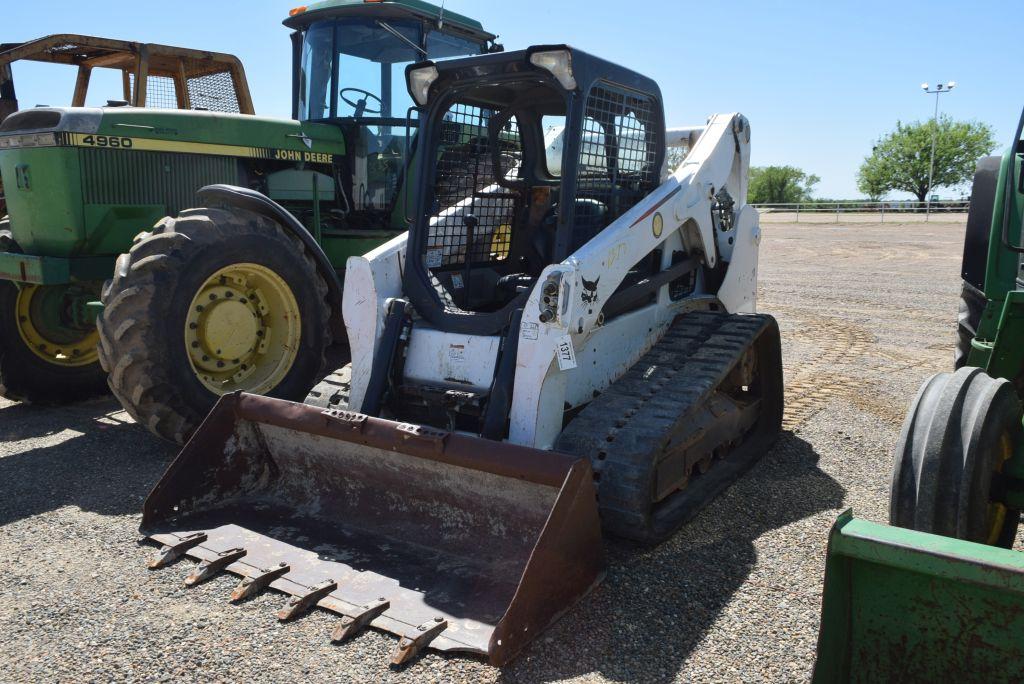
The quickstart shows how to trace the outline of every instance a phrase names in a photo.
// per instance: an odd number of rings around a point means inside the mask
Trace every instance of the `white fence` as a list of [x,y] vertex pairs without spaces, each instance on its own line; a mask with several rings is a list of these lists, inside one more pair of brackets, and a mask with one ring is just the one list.
[[968,200],[925,203],[916,201],[885,201],[881,202],[859,201],[829,201],[781,204],[755,204],[763,220],[778,222],[839,223],[844,220],[875,221],[915,222],[932,220],[946,222],[959,222],[965,220],[969,204]]

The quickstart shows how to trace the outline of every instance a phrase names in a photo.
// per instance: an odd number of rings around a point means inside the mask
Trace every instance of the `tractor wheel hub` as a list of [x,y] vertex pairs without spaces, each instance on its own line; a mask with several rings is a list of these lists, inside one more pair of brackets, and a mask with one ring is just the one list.
[[272,270],[258,264],[235,264],[216,272],[205,281],[192,301],[186,321],[185,342],[190,362],[200,381],[216,395],[240,390],[262,393],[279,383],[294,361],[301,320],[295,298],[287,284]]

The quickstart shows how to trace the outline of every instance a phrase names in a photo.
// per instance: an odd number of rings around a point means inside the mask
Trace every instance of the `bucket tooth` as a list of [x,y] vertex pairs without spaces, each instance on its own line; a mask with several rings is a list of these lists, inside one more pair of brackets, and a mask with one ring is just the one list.
[[160,569],[176,561],[186,554],[189,550],[207,541],[209,536],[204,532],[197,532],[180,538],[173,544],[164,545],[155,557],[148,564],[149,569]]
[[403,635],[392,654],[392,665],[398,666],[406,663],[447,629],[448,623],[445,619],[438,617],[433,620],[421,625],[414,631]]
[[231,599],[232,602],[239,602],[253,596],[267,588],[272,582],[288,573],[291,568],[287,563],[283,562],[276,566],[269,568],[260,570],[258,574],[243,579],[232,592]]
[[390,602],[382,598],[362,607],[361,612],[353,616],[344,615],[341,622],[334,630],[330,640],[335,643],[340,643],[354,636],[364,629],[374,620],[390,608]]
[[247,550],[240,548],[233,548],[219,553],[216,558],[204,561],[197,566],[193,571],[185,580],[186,586],[195,586],[210,579],[228,567],[229,565],[242,558],[247,554]]
[[312,608],[318,602],[338,588],[337,581],[328,579],[318,584],[309,587],[307,592],[301,595],[291,597],[284,607],[276,614],[280,621],[291,620],[303,614]]

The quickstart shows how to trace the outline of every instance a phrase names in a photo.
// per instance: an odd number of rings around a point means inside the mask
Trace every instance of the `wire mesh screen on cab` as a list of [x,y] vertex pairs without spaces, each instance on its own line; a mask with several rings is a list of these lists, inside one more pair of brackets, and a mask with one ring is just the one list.
[[572,252],[595,236],[633,206],[656,187],[660,179],[652,100],[648,96],[619,89],[609,84],[594,86],[588,95],[582,133],[578,171],[576,214],[572,235]]
[[240,106],[232,74],[228,71],[200,73],[196,70],[186,70],[186,80],[190,101],[193,108],[201,108],[211,111],[229,113],[240,113]]
[[[240,113],[240,107],[233,77],[229,70],[211,70],[211,64],[195,60],[184,60],[183,71],[191,109],[196,109],[227,113]],[[150,73],[147,79],[145,107],[159,109],[177,109],[181,107],[175,78],[168,75]],[[132,92],[134,92],[135,74],[129,74]]]
[[[452,105],[444,118],[434,185],[435,199],[424,257],[426,267],[434,271],[454,269],[470,264],[494,264],[508,259],[514,215],[522,193],[498,185],[498,173],[513,179],[519,172],[522,150],[517,120],[513,116],[496,131],[492,131],[492,119],[500,116],[500,112],[459,103]],[[500,169],[495,168],[495,154],[499,157]]]

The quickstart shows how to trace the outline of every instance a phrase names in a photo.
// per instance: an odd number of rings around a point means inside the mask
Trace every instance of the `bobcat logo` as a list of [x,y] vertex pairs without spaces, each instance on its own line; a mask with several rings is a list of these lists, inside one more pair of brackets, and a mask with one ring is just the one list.
[[585,304],[591,304],[596,303],[598,298],[597,293],[598,284],[600,280],[600,275],[595,281],[591,282],[581,277],[583,288],[581,295],[582,302]]

